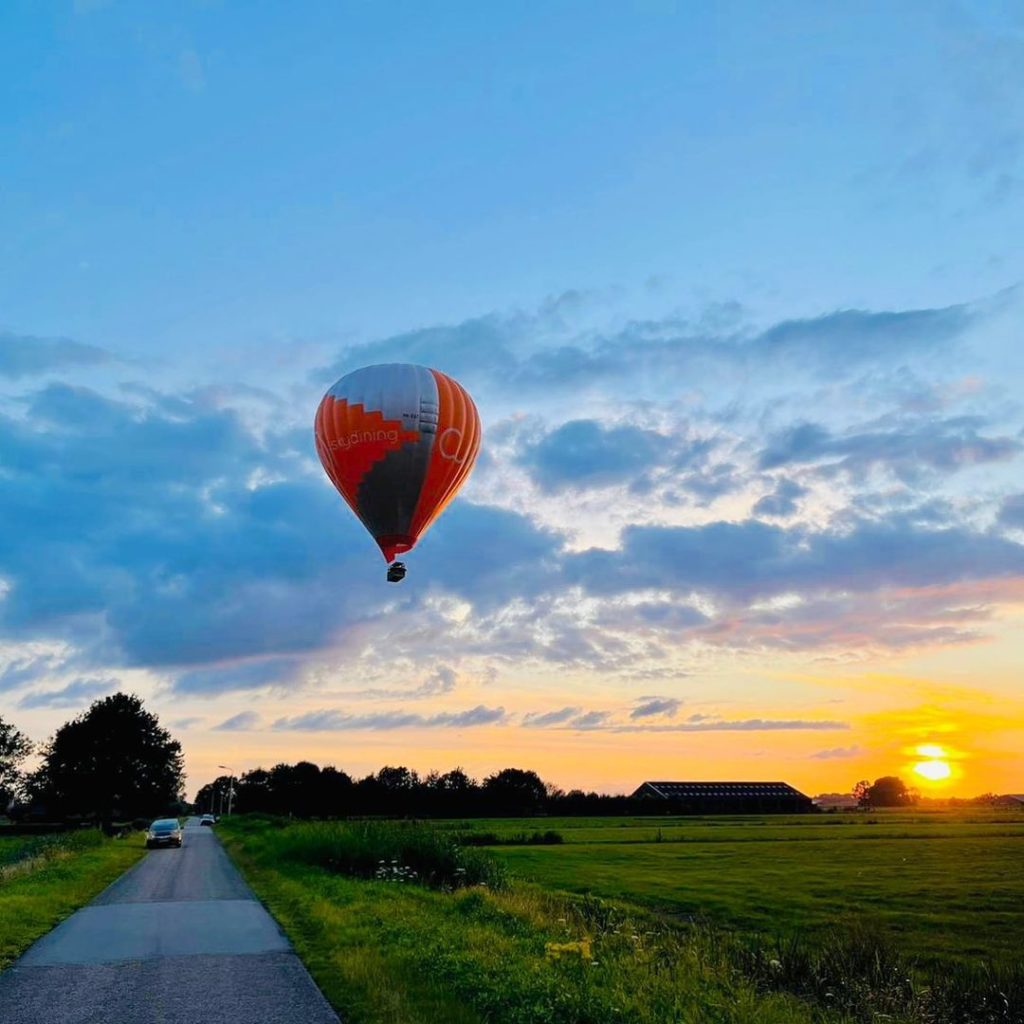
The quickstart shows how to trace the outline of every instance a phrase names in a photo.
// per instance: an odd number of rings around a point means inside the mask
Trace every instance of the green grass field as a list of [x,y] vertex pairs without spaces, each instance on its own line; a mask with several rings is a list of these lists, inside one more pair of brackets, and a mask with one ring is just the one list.
[[[1024,965],[1021,961],[1024,817],[891,815],[868,819],[794,818],[474,820],[413,826],[400,823],[291,823],[251,817],[221,823],[221,835],[256,891],[281,923],[342,1018],[355,1024],[601,1024],[605,1022],[715,1024],[879,1024],[1024,1024]],[[487,887],[419,884],[430,858],[450,864],[446,879],[456,877],[450,850],[444,853],[435,834],[489,833],[519,843],[466,852],[494,856],[513,876]],[[367,876],[366,856],[377,844],[383,865],[419,862],[417,880],[380,881]],[[524,837],[549,830],[561,832],[563,844],[523,846]]]
[[886,814],[740,818],[580,819],[498,820],[452,823],[448,826],[509,836],[542,828],[559,831],[565,844],[492,848],[515,875],[550,888],[635,902],[671,915],[697,916],[732,929],[776,935],[821,933],[839,923],[859,922],[890,936],[904,953],[928,964],[1020,958],[1024,928],[1024,815],[1011,813],[927,814],[895,812]]
[[[601,1024],[621,1021],[642,1024],[685,1021],[689,1024],[846,1024],[840,1015],[822,1015],[787,992],[758,992],[756,985],[737,976],[714,943],[691,942],[641,916],[635,918],[600,903],[563,898],[520,885],[471,886],[459,889],[351,877],[315,862],[337,865],[328,848],[331,831],[340,851],[365,847],[359,825],[273,822],[245,818],[222,822],[218,831],[250,883],[281,924],[326,995],[348,1024]],[[377,836],[406,826],[373,824]],[[396,845],[386,840],[380,852],[392,853]]]
[[109,885],[145,852],[142,833],[116,840],[108,839],[95,830],[34,837],[5,836],[0,828],[0,971],[38,938]]

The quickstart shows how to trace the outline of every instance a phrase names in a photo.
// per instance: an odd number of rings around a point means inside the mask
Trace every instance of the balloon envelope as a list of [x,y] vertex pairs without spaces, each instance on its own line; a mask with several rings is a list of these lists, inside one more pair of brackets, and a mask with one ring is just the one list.
[[451,500],[469,474],[478,453],[481,436],[479,416],[470,395],[454,380],[441,372],[412,364],[381,364],[356,370],[339,379],[322,399],[315,420],[316,447],[322,463],[332,482],[377,542],[388,562],[411,548]]

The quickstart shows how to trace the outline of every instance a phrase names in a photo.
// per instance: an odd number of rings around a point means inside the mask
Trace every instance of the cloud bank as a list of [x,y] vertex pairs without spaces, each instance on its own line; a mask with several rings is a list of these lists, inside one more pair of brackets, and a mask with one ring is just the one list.
[[[1024,573],[1019,475],[1024,418],[1013,400],[991,401],[984,380],[967,374],[972,339],[990,323],[991,302],[901,311],[842,310],[760,326],[745,323],[740,308],[597,328],[572,326],[580,296],[525,314],[493,315],[347,347],[323,373],[327,380],[360,362],[399,358],[442,364],[477,391],[487,424],[487,458],[472,482],[416,550],[410,579],[398,589],[383,584],[372,544],[316,465],[309,428],[283,419],[271,393],[254,416],[251,389],[164,390],[118,380],[83,388],[69,371],[82,366],[117,373],[107,353],[71,342],[2,335],[0,372],[20,390],[0,393],[0,641],[19,645],[0,659],[0,691],[28,688],[39,705],[71,699],[121,667],[150,670],[179,698],[293,692],[370,669],[376,683],[345,687],[363,700],[438,700],[456,691],[464,664],[587,668],[629,679],[687,676],[682,661],[693,650],[899,651],[980,641],[995,602],[1016,599]],[[681,698],[674,693],[635,702],[627,719],[570,704],[522,717],[529,728],[718,730],[777,727],[772,718],[673,723]],[[506,722],[502,709],[484,702],[469,711],[348,713],[332,708],[274,719],[276,730],[468,726]],[[602,543],[580,543],[580,529],[598,525]],[[219,728],[254,727],[243,712]]]

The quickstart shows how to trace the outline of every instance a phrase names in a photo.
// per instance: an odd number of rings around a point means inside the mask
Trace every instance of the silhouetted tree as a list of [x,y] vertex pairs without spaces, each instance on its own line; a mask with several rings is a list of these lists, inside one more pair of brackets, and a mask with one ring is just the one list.
[[544,809],[548,788],[535,772],[513,768],[506,768],[485,779],[483,786],[484,806],[488,812],[499,815],[523,816],[535,814]]
[[[229,804],[229,793],[232,780],[230,776],[222,775],[204,786],[197,792],[194,804],[194,810],[196,814],[210,814],[219,815],[227,811]],[[232,809],[237,808],[237,799],[238,789],[236,784],[235,795],[235,804]]]
[[236,806],[239,813],[260,812],[275,813],[272,796],[270,782],[271,777],[270,773],[262,769],[258,768],[241,775],[236,785]]
[[856,783],[852,791],[852,795],[857,799],[858,803],[861,807],[868,807],[870,803],[870,796],[871,784],[869,780],[861,780]]
[[353,781],[348,774],[332,766],[327,766],[322,769],[319,790],[320,815],[331,817],[341,817],[351,812],[352,806]]
[[900,778],[893,776],[886,776],[876,780],[867,793],[868,805],[873,808],[908,806],[914,804],[916,794],[906,786]]
[[107,823],[116,817],[133,818],[165,813],[180,797],[183,777],[181,746],[160,725],[156,716],[146,711],[139,696],[118,693],[94,702],[88,710],[60,728],[43,749],[43,762],[30,779],[31,796],[46,805],[50,812],[66,816],[96,817]]
[[32,750],[32,745],[28,738],[15,727],[0,717],[0,814],[4,811],[10,802],[21,794],[24,779],[19,767]]
[[384,790],[391,792],[410,792],[418,786],[419,778],[416,772],[404,766],[385,766],[379,770],[376,776],[377,781]]
[[301,818],[309,818],[321,813],[318,809],[321,802],[320,793],[320,784],[321,770],[317,765],[307,761],[301,761],[291,766],[282,764],[275,767],[271,773],[271,792],[279,813],[289,814]]
[[477,783],[459,766],[446,773],[437,775],[437,787],[439,791],[456,794],[468,793],[478,788]]
[[[279,764],[269,771],[258,768],[243,774],[235,781],[234,810],[239,813],[260,812],[304,818],[317,817],[343,817],[353,812],[353,780],[344,772],[330,766],[322,768],[310,762],[303,761],[293,765]],[[216,813],[222,803],[225,810],[228,778],[223,776],[201,788],[196,796],[196,810],[203,813]]]
[[480,787],[460,766],[446,773],[431,772],[424,781],[422,801],[430,814],[440,817],[467,816],[479,813]]
[[418,813],[419,797],[422,786],[417,772],[404,766],[385,766],[379,770],[376,776],[377,791],[382,801],[382,811],[388,814],[409,815]]

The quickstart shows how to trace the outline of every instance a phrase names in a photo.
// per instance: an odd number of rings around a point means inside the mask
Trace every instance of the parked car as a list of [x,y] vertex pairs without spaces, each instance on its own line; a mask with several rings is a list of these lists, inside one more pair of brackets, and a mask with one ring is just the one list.
[[205,814],[201,816],[201,817],[199,822],[200,826],[213,826],[216,820],[213,815],[209,814]]
[[183,846],[183,835],[181,827],[177,819],[170,818],[166,819],[158,819],[151,824],[147,833],[146,843],[147,849],[153,849],[162,846],[175,846],[179,848]]

